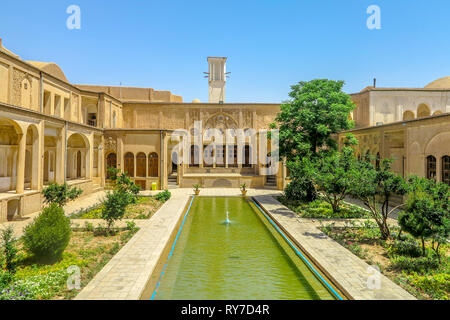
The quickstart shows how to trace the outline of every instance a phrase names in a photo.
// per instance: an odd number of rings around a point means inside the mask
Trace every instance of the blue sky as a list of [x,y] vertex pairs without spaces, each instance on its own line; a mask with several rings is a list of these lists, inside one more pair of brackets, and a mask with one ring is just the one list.
[[[305,0],[177,1],[165,0],[153,1],[60,0],[56,1],[3,1],[0,13],[0,35],[5,46],[26,60],[50,61],[59,64],[71,83],[152,87],[159,90],[169,90],[183,97],[188,102],[196,98],[208,101],[207,79],[203,78],[202,72],[207,70],[206,56],[228,56],[227,70],[232,73],[227,86],[226,102],[279,102],[286,99],[291,85],[299,81],[320,78],[346,80],[345,92],[358,92],[371,83],[376,76],[378,86],[422,87],[433,80],[443,76],[450,76],[450,18],[450,0],[396,0],[383,1],[379,0]],[[66,29],[67,8],[71,3],[81,7],[81,30]],[[366,27],[367,7],[374,4],[381,8],[381,30],[370,30]]]

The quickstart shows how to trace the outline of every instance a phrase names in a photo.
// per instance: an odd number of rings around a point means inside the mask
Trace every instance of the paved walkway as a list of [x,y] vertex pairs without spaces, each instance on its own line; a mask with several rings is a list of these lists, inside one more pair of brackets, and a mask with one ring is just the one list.
[[[105,195],[105,191],[100,191],[77,199],[67,204],[64,208],[66,216],[78,211],[92,206],[102,201]],[[5,227],[12,226],[14,229],[14,233],[16,237],[20,237],[23,235],[23,231],[24,227],[31,223],[34,219],[40,212],[40,211],[26,216],[19,220],[10,221],[2,223],[0,223],[0,229],[7,228]]]
[[404,300],[415,299],[414,297],[383,275],[379,274],[380,285],[378,289],[369,289],[368,283],[373,279],[374,274],[369,265],[336,242],[317,229],[315,224],[309,219],[298,218],[296,214],[284,206],[272,197],[268,196],[256,196],[255,198],[272,216],[296,241],[315,261],[319,265],[327,272],[329,277],[339,284],[353,299],[362,300]]

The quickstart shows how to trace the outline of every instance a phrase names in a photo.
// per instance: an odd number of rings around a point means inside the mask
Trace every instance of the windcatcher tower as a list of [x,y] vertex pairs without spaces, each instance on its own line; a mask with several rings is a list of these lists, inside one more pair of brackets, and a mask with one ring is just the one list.
[[226,80],[228,74],[226,71],[226,65],[227,57],[209,57],[207,58],[209,69],[205,74],[207,74],[209,85],[209,103],[225,103],[225,88]]

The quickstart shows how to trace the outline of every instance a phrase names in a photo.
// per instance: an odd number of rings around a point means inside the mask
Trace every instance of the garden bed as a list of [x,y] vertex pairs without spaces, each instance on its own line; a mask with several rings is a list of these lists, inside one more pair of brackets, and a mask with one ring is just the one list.
[[440,248],[441,255],[441,264],[437,259],[434,253],[431,249],[427,248],[426,255],[422,257],[422,250],[419,243],[415,239],[408,235],[402,235],[401,240],[381,240],[379,230],[373,222],[373,226],[337,228],[331,224],[325,225],[320,228],[326,234],[356,255],[371,265],[377,265],[382,273],[419,299],[425,299],[429,300],[433,299],[446,300],[450,299],[450,265],[449,261],[450,247],[447,243]]
[[365,210],[357,206],[350,204],[346,203],[342,204],[341,209],[337,212],[333,212],[331,205],[325,201],[321,199],[316,200],[310,203],[300,201],[296,200],[288,200],[285,196],[281,196],[277,198],[280,202],[291,210],[299,215],[299,217],[306,218],[329,219],[366,219],[370,218],[370,214]]
[[[137,228],[130,227],[128,230],[117,231],[112,234],[107,236],[92,232],[73,232],[68,246],[65,250],[60,261],[52,264],[43,264],[36,261],[23,250],[21,241],[19,239],[19,254],[17,271],[12,280],[8,285],[2,285],[2,274],[0,270],[0,300],[54,300],[71,299],[75,297],[81,290],[108,262],[129,240],[137,232]],[[68,268],[72,266],[77,266],[80,270],[80,275],[81,285],[80,289],[68,290],[67,281],[69,276]]]
[[[162,201],[158,200],[154,197],[138,197],[137,203],[129,205],[123,219],[149,219],[160,208],[163,203]],[[81,210],[70,215],[70,219],[101,219],[102,208],[102,204],[98,204],[91,207]]]

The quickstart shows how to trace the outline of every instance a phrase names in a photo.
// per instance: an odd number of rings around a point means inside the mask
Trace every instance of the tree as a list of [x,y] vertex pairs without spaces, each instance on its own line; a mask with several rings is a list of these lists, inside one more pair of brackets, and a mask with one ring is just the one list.
[[375,168],[373,164],[369,161],[358,161],[355,172],[354,181],[351,191],[351,194],[362,201],[368,208],[372,216],[375,220],[380,230],[382,239],[387,240],[390,236],[390,230],[387,221],[388,216],[396,209],[404,205],[403,203],[391,209],[389,206],[392,194],[404,195],[407,191],[407,185],[404,179],[400,176],[390,171],[392,159],[384,159],[381,163],[379,168]]
[[405,211],[400,213],[398,221],[402,229],[408,232],[416,238],[420,238],[422,246],[422,253],[425,257],[425,239],[432,238],[432,243],[431,247],[434,251],[440,261],[439,247],[443,243],[445,243],[449,235],[450,227],[450,190],[449,186],[443,183],[437,183],[432,180],[423,178],[411,177],[409,181],[411,188],[409,193]]
[[43,194],[46,202],[48,204],[56,203],[59,207],[65,206],[68,202],[77,198],[81,195],[83,191],[78,188],[68,186],[66,183],[62,184],[53,183],[43,190]]
[[107,193],[106,198],[103,203],[102,217],[107,223],[108,232],[110,231],[115,221],[122,219],[125,214],[127,206],[137,202],[139,190],[140,190],[139,186],[135,185],[133,181],[125,174],[114,168],[111,168],[109,172],[111,176],[111,180],[114,181],[114,190]]
[[313,180],[319,191],[324,195],[324,200],[331,205],[334,213],[338,212],[343,201],[350,192],[353,185],[356,173],[356,161],[353,149],[346,145],[342,150],[342,152],[331,152],[327,154],[318,161],[317,169],[315,172]]
[[342,91],[344,82],[324,79],[318,79],[307,82],[303,81],[291,87],[290,95],[291,100],[281,105],[281,111],[276,118],[276,122],[270,126],[279,129],[280,155],[286,160],[286,164],[290,171],[293,187],[308,188],[298,193],[290,192],[299,196],[305,195],[305,200],[312,200],[316,194],[312,181],[308,176],[311,168],[296,165],[305,158],[309,158],[313,166],[320,151],[324,149],[336,149],[336,143],[331,136],[343,130],[349,130],[353,125],[353,121],[349,120],[349,114],[355,108],[350,96]]

